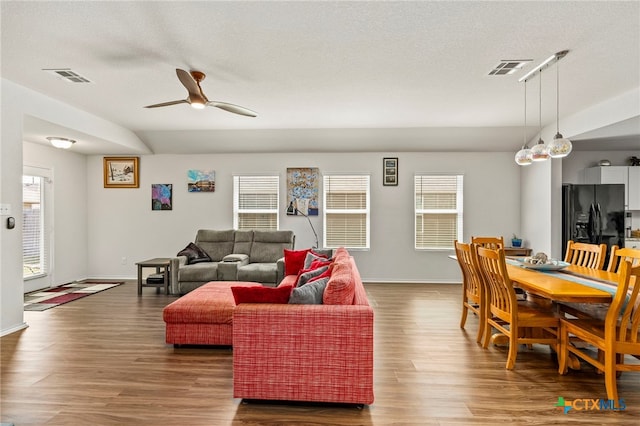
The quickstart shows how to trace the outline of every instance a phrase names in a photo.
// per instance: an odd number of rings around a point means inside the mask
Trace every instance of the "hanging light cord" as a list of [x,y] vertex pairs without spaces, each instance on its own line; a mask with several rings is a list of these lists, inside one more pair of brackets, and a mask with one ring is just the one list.
[[527,124],[527,94],[526,85],[527,81],[525,79],[524,84],[524,122],[523,143],[523,149],[526,148],[527,144],[527,132],[526,128]]
[[556,114],[557,134],[559,134],[559,61],[557,61],[556,64],[556,78],[557,76],[556,83]]
[[542,100],[542,96],[541,98],[542,90],[542,68],[539,73],[540,78],[539,93],[539,131],[540,133],[539,138],[541,141],[542,137],[542,127],[541,120]]

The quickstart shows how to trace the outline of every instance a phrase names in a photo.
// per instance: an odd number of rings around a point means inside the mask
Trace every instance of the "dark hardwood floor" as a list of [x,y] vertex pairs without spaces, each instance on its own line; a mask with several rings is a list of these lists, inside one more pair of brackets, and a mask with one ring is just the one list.
[[375,403],[361,410],[351,406],[263,403],[244,404],[232,397],[232,352],[231,348],[197,347],[176,348],[165,344],[162,308],[177,297],[157,294],[153,288],[144,288],[142,297],[136,296],[136,283],[132,282],[43,312],[25,312],[28,329],[1,338],[1,392],[0,421],[23,425],[357,425],[458,425],[503,423],[537,425],[564,424],[637,424],[640,413],[640,375],[626,372],[619,381],[619,393],[627,405],[624,411],[571,410],[567,415],[555,406],[559,396],[568,400],[605,398],[604,379],[588,366],[564,376],[557,375],[557,361],[547,347],[521,348],[514,371],[505,370],[506,348],[494,347],[484,350],[476,344],[477,318],[469,317],[466,331],[459,328],[460,287],[456,285],[370,284],[366,286],[375,314]]

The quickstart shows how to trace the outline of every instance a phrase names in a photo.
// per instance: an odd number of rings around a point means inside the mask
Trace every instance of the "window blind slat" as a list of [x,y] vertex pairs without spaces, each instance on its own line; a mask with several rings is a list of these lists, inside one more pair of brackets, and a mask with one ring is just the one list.
[[415,249],[442,248],[452,248],[455,240],[462,237],[462,194],[463,188],[461,175],[416,175],[414,179],[415,203]]
[[39,176],[23,176],[23,278],[31,278],[47,274],[47,245],[45,241],[43,206],[43,178]]
[[240,230],[247,229],[278,230],[279,188],[279,176],[234,176],[234,227]]
[[340,247],[355,248],[369,248],[369,213],[370,181],[369,176],[351,175],[326,175],[323,180],[325,209],[324,210],[324,234],[325,238],[324,246],[330,248]]

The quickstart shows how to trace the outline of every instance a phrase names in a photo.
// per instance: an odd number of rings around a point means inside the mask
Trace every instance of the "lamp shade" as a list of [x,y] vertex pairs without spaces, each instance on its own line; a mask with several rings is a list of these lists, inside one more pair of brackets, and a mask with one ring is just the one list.
[[562,158],[567,156],[572,150],[572,144],[570,140],[565,138],[559,133],[557,133],[554,138],[554,139],[548,146],[548,153],[551,158]]
[[545,145],[543,140],[540,138],[537,144],[531,148],[532,156],[532,161],[536,162],[545,161],[549,158],[549,154],[548,149]]
[[531,149],[530,149],[526,146],[524,146],[521,150],[516,153],[515,157],[515,161],[518,165],[522,166],[526,166],[531,164],[532,162],[532,154]]
[[77,141],[69,139],[60,137],[47,137],[47,141],[48,139],[54,147],[64,149],[68,149]]

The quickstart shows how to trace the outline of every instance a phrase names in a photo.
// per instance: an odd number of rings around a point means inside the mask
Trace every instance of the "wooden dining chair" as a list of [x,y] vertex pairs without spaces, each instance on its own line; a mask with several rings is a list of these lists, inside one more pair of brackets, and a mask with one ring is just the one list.
[[[472,235],[471,240],[472,244],[476,244],[481,247],[493,249],[505,248],[504,242],[504,238],[502,236],[498,237],[473,237]],[[526,300],[527,296],[524,290],[516,286],[515,289],[518,300]]]
[[558,346],[557,331],[559,323],[559,316],[550,310],[526,301],[518,301],[514,289],[513,284],[508,275],[503,248],[494,250],[481,247],[477,247],[477,257],[488,299],[487,312],[487,324],[484,336],[483,347],[487,347],[492,339],[491,332],[491,326],[507,337],[509,341],[509,349],[506,368],[510,370],[514,368],[519,344],[543,344],[552,346],[556,351]]
[[[640,371],[640,364],[624,364],[624,355],[630,355],[640,358],[640,298],[639,294],[640,286],[640,266],[633,267],[631,262],[622,260],[618,271],[619,279],[616,293],[604,320],[572,318],[562,318],[560,325],[559,337],[560,343],[559,352],[559,374],[566,374],[568,370],[569,352],[586,361],[604,373],[607,396],[609,400],[618,401],[617,378],[617,373],[624,371]],[[573,345],[578,341],[582,341],[598,349],[598,353],[595,357]]]
[[599,270],[603,269],[605,261],[607,247],[606,244],[598,244],[581,243],[570,240],[567,243],[567,247],[564,261],[571,264]]
[[483,285],[481,275],[477,261],[476,253],[472,244],[461,243],[457,241],[454,242],[457,260],[461,269],[463,278],[462,299],[462,314],[459,327],[464,329],[469,309],[478,316],[479,323],[477,337],[477,342],[482,344],[486,321],[486,305]]
[[640,249],[620,248],[616,245],[611,247],[607,269],[608,272],[617,272],[621,263],[625,260],[631,262],[632,266],[636,266],[640,265]]
[[471,236],[471,244],[476,244],[481,247],[493,249],[503,248],[505,247],[504,243],[504,239],[502,236],[498,237],[475,237]]

